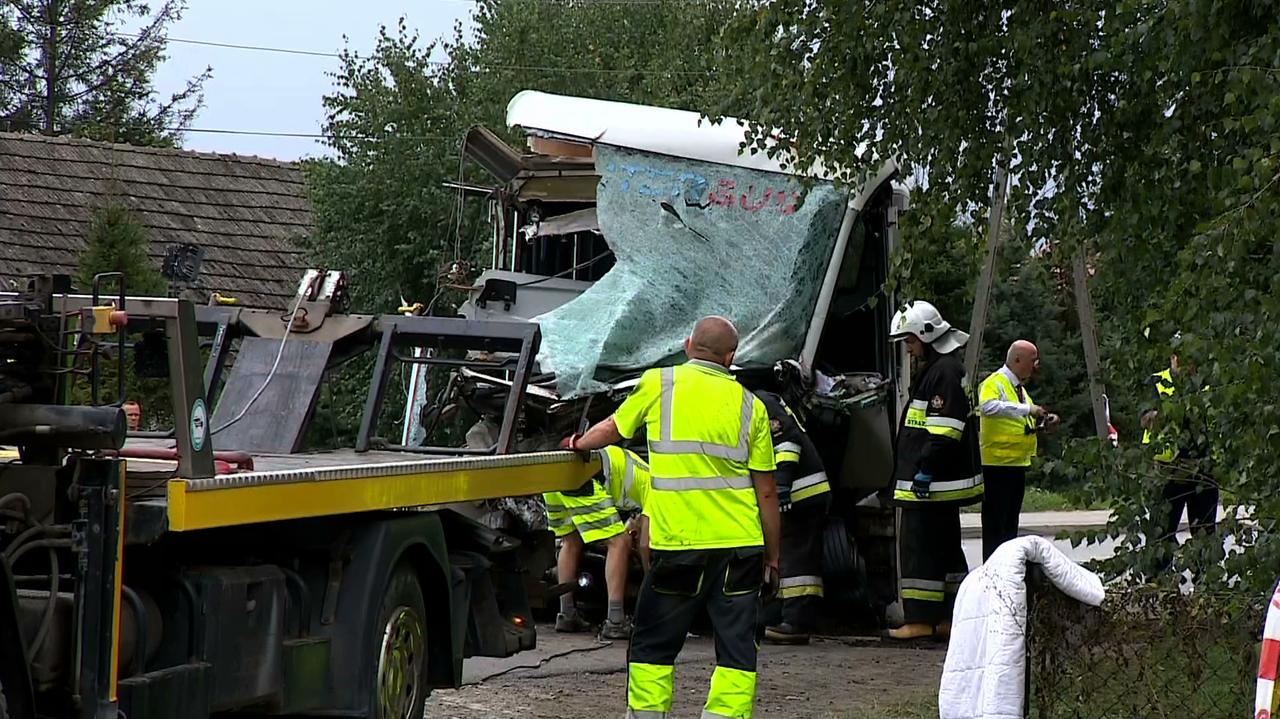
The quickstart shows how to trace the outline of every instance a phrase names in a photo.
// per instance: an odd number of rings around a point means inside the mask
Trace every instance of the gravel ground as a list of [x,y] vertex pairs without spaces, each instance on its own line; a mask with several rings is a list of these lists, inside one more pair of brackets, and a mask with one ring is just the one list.
[[[936,692],[945,654],[945,644],[927,643],[904,646],[873,639],[832,639],[819,639],[805,647],[762,647],[756,717],[859,719],[880,716],[924,716],[900,708],[927,706]],[[539,632],[539,649],[504,660],[468,659],[464,687],[455,691],[437,691],[427,702],[428,719],[600,719],[623,716],[625,711],[626,643],[601,644],[584,635],[556,635],[549,627]],[[710,639],[692,638],[687,642],[677,667],[675,717],[697,718],[700,713],[715,659]]]

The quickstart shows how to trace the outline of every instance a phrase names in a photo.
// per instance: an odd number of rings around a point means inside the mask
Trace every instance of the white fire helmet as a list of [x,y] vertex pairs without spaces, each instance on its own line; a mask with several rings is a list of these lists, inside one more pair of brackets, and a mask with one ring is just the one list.
[[947,354],[966,344],[969,338],[968,334],[952,327],[931,303],[917,300],[908,302],[894,316],[891,323],[890,339],[894,341],[904,340],[908,335],[914,335],[926,344],[933,346],[936,351],[942,354]]

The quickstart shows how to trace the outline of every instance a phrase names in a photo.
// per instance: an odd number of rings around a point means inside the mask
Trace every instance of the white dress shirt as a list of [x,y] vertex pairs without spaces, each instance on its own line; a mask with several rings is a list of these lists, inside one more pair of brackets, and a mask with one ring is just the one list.
[[[1020,401],[1017,396],[1009,397],[1004,396],[1004,388],[1001,386],[1001,397],[997,399],[990,399],[982,404],[980,410],[983,416],[992,417],[1015,418],[1022,418],[1029,415],[1033,405],[1027,401]],[[1016,389],[1021,386],[1021,382],[1007,366],[1003,366],[997,371],[1004,375]]]

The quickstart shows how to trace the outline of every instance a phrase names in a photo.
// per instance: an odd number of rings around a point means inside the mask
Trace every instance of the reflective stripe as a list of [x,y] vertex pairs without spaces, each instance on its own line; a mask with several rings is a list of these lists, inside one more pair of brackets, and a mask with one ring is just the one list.
[[816,585],[806,585],[797,587],[779,588],[778,597],[785,600],[806,596],[824,597],[824,587]]
[[909,588],[914,589],[941,591],[945,589],[945,581],[906,578],[901,579],[901,587],[905,589]]
[[909,489],[897,489],[892,497],[897,501],[919,503],[956,501],[965,500],[982,496],[984,492],[983,486],[979,484],[970,488],[945,492],[932,491],[927,499],[918,497]]
[[[981,486],[983,479],[982,475],[978,474],[966,479],[943,481],[934,481],[930,483],[930,489],[931,493],[942,493],[963,490]],[[904,490],[910,492],[913,482],[909,480],[898,480],[896,483],[896,489],[901,491]]]
[[649,451],[664,454],[698,454],[732,461],[747,462],[749,457],[750,428],[753,411],[754,394],[742,389],[742,408],[739,441],[736,446],[704,441],[673,439],[674,393],[675,367],[668,367],[661,370],[660,419],[660,437],[655,441],[649,441]]
[[713,477],[679,478],[653,477],[652,481],[654,489],[668,491],[712,490],[731,489],[736,490],[749,489],[754,486],[750,475],[740,477]]
[[928,498],[917,497],[911,488],[913,483],[909,480],[898,480],[895,486],[894,499],[900,501],[925,503],[930,502],[956,501],[981,496],[984,492],[982,475],[980,473],[967,479],[939,482],[935,481],[930,484],[930,494]]
[[907,413],[905,420],[906,427],[920,428],[924,428],[927,422],[926,411],[921,408],[912,407]]
[[573,516],[579,516],[591,514],[602,511],[616,508],[611,498],[607,498],[598,501],[592,505],[584,506],[572,506],[568,508],[569,514]]
[[603,518],[580,524],[575,524],[575,526],[580,533],[584,533],[599,529],[603,529],[614,525],[623,526],[616,514],[614,516]]
[[628,717],[635,717],[639,719],[663,719],[668,716],[673,703],[674,681],[674,666],[631,662],[628,666]]
[[725,666],[717,666],[712,675],[709,692],[702,715],[702,719],[739,719],[751,716],[755,698],[757,679],[756,672],[730,668]]
[[900,583],[901,598],[923,601],[931,601],[940,602],[945,601],[945,581],[908,578],[901,578]]
[[[602,470],[605,480],[606,492],[614,502],[617,508],[623,510],[633,510],[642,509],[634,491],[636,474],[641,463],[630,451],[614,446],[612,446],[598,451],[602,464]],[[615,456],[621,456],[625,470],[620,483],[616,482],[614,460]]]
[[791,499],[793,503],[798,502],[829,492],[830,488],[828,478],[823,470],[798,479],[793,482],[791,490]]
[[802,447],[798,443],[792,442],[783,442],[775,445],[775,454],[789,451],[798,454],[802,451]]
[[813,586],[823,586],[823,577],[814,575],[801,575],[803,576],[788,577],[782,578],[779,583],[779,587],[783,588],[812,585]]
[[930,434],[941,436],[956,440],[962,439],[962,431],[947,427],[928,425],[923,428]]
[[775,464],[780,465],[786,463],[799,463],[801,458],[799,453],[787,451],[783,452],[779,452],[775,451]]
[[799,490],[792,490],[791,498],[793,503],[798,503],[817,496],[831,492],[830,484],[824,482],[817,485]]
[[928,400],[911,400],[908,406],[912,409],[917,409],[922,410],[927,409],[928,405]]
[[626,457],[626,471],[623,484],[623,499],[630,500],[633,495],[633,490],[636,468],[635,463],[628,454]]
[[953,428],[962,432],[965,427],[964,421],[942,416],[928,416],[925,424],[932,426],[939,426]]
[[800,478],[794,481],[792,485],[792,490],[793,494],[798,491],[820,484],[828,482],[828,478],[824,471],[820,471]]

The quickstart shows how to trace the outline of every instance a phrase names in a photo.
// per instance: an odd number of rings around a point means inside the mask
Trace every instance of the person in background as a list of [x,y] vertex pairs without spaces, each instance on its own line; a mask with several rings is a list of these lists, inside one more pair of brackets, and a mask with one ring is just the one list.
[[[618,504],[608,491],[615,461],[622,462],[624,475],[629,453],[620,448],[610,447],[602,456],[602,476],[593,481],[581,492],[552,492],[544,494],[549,527],[560,543],[557,559],[557,581],[561,584],[576,582],[585,545],[601,542],[606,543],[605,580],[607,595],[607,615],[600,632],[601,639],[625,639],[631,635],[631,626],[625,616],[624,606],[632,538],[619,513]],[[568,633],[588,632],[592,626],[578,613],[572,591],[560,595],[560,611],[556,617],[555,628],[557,632]]]
[[140,430],[142,414],[141,408],[139,403],[133,400],[129,400],[123,403],[122,408],[126,416],[127,426],[128,431],[135,432]]
[[[765,626],[764,640],[772,644],[807,644],[817,624],[824,588],[822,572],[822,538],[830,502],[830,485],[821,459],[816,448],[796,416],[780,395],[768,392],[756,391],[768,412],[777,468],[774,474],[782,520],[779,597],[781,601],[780,622]],[[775,620],[777,608],[774,604],[769,612]]]
[[899,509],[898,529],[899,591],[905,624],[888,632],[892,639],[907,639],[948,634],[955,595],[968,570],[962,544],[959,507],[981,501],[983,489],[976,422],[970,421],[972,414],[963,362],[959,355],[970,336],[950,326],[931,303],[915,300],[896,313],[891,323],[890,340],[903,342],[918,364],[910,390],[910,400],[896,436],[893,500]]
[[1024,385],[1037,374],[1040,362],[1037,346],[1028,341],[1019,339],[1009,346],[1004,365],[986,378],[979,389],[980,423],[980,440],[984,486],[982,511],[983,556],[985,562],[999,545],[1017,537],[1019,521],[1024,496],[1027,471],[1037,451],[1037,435],[1042,420],[1045,428],[1056,427],[1059,417],[1033,402]]
[[[1165,479],[1162,493],[1163,515],[1157,509],[1156,524],[1160,529],[1158,536],[1170,550],[1177,546],[1177,533],[1185,509],[1192,534],[1216,535],[1220,491],[1212,470],[1210,449],[1204,441],[1195,439],[1197,434],[1204,435],[1204,431],[1198,433],[1186,426],[1162,426],[1158,404],[1144,411],[1140,421],[1144,431],[1142,442],[1145,446],[1157,441],[1163,448],[1153,456],[1158,471]],[[1179,356],[1171,354],[1169,367],[1150,376],[1154,400],[1158,403],[1175,394],[1175,380],[1180,374]],[[1168,551],[1162,563],[1165,570],[1172,564],[1172,551]],[[1175,345],[1180,339],[1180,335],[1175,335]]]

